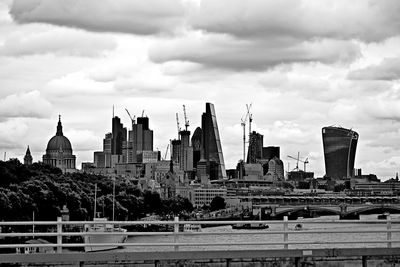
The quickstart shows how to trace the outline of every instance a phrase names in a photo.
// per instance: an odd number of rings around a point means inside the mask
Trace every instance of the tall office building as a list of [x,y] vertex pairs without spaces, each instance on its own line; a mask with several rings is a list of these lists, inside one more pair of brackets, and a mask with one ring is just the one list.
[[112,135],[111,154],[114,155],[122,155],[123,143],[123,141],[126,141],[127,137],[127,132],[126,128],[124,128],[122,123],[121,122],[119,117],[115,116],[112,120]]
[[197,168],[197,164],[200,160],[201,156],[202,142],[202,129],[199,127],[197,127],[192,136],[191,141],[193,149],[193,167],[196,168]]
[[180,153],[181,157],[180,164],[180,169],[184,171],[193,171],[193,148],[190,144],[190,131],[184,130],[179,132],[181,139]]
[[263,155],[262,153],[263,151],[263,135],[260,134],[254,131],[251,133],[250,134],[249,139],[249,143],[247,159],[247,163],[256,163],[257,161],[257,159],[261,159]]
[[129,138],[127,144],[127,162],[130,163],[138,162],[138,158],[143,158],[143,151],[153,151],[153,131],[149,129],[149,117],[137,117],[137,123],[132,123],[132,129],[129,133]]
[[268,160],[270,160],[274,158],[275,157],[280,158],[280,147],[270,146],[266,147],[263,147],[262,152],[262,158]]
[[204,159],[210,166],[210,180],[226,178],[226,174],[224,161],[221,144],[219,133],[214,105],[210,103],[206,103],[206,112],[202,116],[202,127],[203,135],[202,142],[204,153]]
[[353,172],[354,168],[355,157],[357,144],[359,136],[354,130],[331,126],[322,128],[322,135],[324,152],[325,162],[326,175],[333,179],[341,179],[355,176]]

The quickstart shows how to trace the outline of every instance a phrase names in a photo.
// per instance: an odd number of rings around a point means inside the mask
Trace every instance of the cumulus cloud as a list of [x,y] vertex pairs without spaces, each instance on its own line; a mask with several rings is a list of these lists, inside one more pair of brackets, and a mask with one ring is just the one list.
[[91,34],[80,31],[60,28],[50,29],[47,27],[39,27],[35,25],[12,33],[6,37],[2,46],[0,46],[0,54],[8,56],[18,56],[53,53],[55,54],[67,56],[78,56],[95,57],[101,55],[105,52],[115,48],[116,44],[112,38],[108,36],[103,36],[95,34]]
[[171,40],[155,45],[150,48],[149,55],[150,59],[157,63],[161,63],[169,61],[186,61],[198,63],[213,67],[218,67],[241,70],[245,69],[250,70],[256,70],[269,68],[283,63],[304,62],[318,61],[325,63],[331,63],[341,61],[346,62],[350,62],[360,55],[359,51],[359,47],[356,43],[329,39],[324,39],[292,43],[282,42],[280,46],[272,42],[259,40],[243,40],[224,34],[200,34],[196,34]]
[[0,118],[24,117],[35,118],[45,118],[50,116],[52,111],[52,104],[43,97],[41,95],[39,91],[35,90],[30,92],[10,95],[0,100]]
[[376,65],[372,65],[361,69],[355,70],[349,73],[348,78],[356,80],[388,80],[388,81],[400,79],[400,56],[395,58],[387,58],[383,59],[381,63]]
[[190,23],[193,27],[211,32],[226,33],[245,38],[291,38],[297,40],[307,40],[315,38],[354,39],[370,42],[382,40],[399,34],[400,18],[398,14],[400,10],[400,3],[396,0],[388,0],[384,1],[376,0],[367,1],[361,0],[350,1],[340,0],[331,2],[319,1],[305,1],[291,0],[275,1],[253,0],[248,1],[232,0],[215,1],[211,0],[202,0],[199,8],[190,17]]
[[79,28],[91,31],[102,32],[117,32],[138,34],[142,35],[155,34],[161,32],[170,32],[181,25],[184,12],[184,6],[181,1],[175,0],[152,0],[148,1],[130,0],[122,0],[116,1],[110,0],[106,0],[99,2],[95,0],[32,0],[15,0],[11,8],[10,13],[17,22],[24,23],[38,22],[70,27]]

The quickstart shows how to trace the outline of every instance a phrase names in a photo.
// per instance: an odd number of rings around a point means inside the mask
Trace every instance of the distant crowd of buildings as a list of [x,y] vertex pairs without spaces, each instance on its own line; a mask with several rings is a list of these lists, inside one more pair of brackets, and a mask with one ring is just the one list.
[[[206,102],[205,112],[201,115],[201,127],[197,127],[192,136],[185,119],[185,129],[181,130],[178,123],[178,138],[170,140],[170,159],[163,158],[160,151],[154,150],[153,144],[154,131],[150,129],[150,120],[144,114],[136,119],[131,117],[131,124],[129,130],[122,124],[120,118],[113,114],[111,132],[105,134],[103,141],[103,150],[94,152],[93,162],[82,162],[82,172],[105,175],[114,178],[126,178],[136,183],[143,189],[157,191],[163,199],[178,196],[187,197],[196,206],[208,205],[215,196],[222,196],[236,205],[240,205],[235,196],[246,194],[281,194],[294,188],[303,189],[303,192],[343,191],[355,195],[388,194],[400,194],[400,184],[397,177],[390,183],[381,183],[375,175],[362,175],[361,169],[354,169],[356,149],[359,135],[354,130],[331,126],[322,128],[322,135],[326,175],[320,178],[314,178],[314,173],[305,171],[307,160],[304,162],[304,171],[298,168],[299,158],[297,158],[297,169],[288,172],[285,178],[284,165],[280,157],[280,146],[264,146],[262,134],[252,131],[249,136],[247,159],[239,161],[236,168],[226,170],[214,105]],[[45,153],[42,158],[43,163],[59,168],[64,172],[76,172],[76,160],[70,141],[63,134],[60,116],[56,133],[49,141]],[[24,159],[25,164],[33,164],[29,146]]]

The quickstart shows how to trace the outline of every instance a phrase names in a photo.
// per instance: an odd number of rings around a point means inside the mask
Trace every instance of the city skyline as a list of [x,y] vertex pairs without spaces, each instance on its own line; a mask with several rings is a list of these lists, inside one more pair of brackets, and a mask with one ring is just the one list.
[[103,2],[101,6],[95,1],[76,2],[74,9],[66,1],[46,0],[35,1],[5,0],[0,3],[0,157],[7,151],[7,158],[18,157],[22,162],[28,145],[34,161],[40,160],[46,149],[47,142],[54,134],[54,122],[61,113],[65,132],[72,144],[78,167],[84,162],[93,161],[93,152],[102,150],[104,134],[111,131],[112,105],[125,127],[130,128],[130,121],[125,108],[138,117],[144,112],[150,119],[150,127],[154,132],[154,148],[164,153],[170,140],[177,137],[175,113],[179,111],[180,121],[184,125],[182,105],[186,106],[192,134],[200,124],[205,102],[213,103],[217,111],[219,131],[226,169],[234,168],[243,155],[243,144],[241,120],[246,115],[246,104],[252,103],[253,124],[252,129],[264,136],[264,146],[280,146],[282,160],[294,170],[295,162],[286,155],[296,156],[299,151],[302,159],[308,158],[307,170],[314,171],[317,178],[325,174],[321,128],[331,125],[354,129],[360,134],[354,168],[361,168],[365,174],[374,173],[384,180],[395,176],[400,168],[400,110],[398,106],[400,95],[400,34],[398,13],[400,5],[397,1],[337,1],[330,3],[291,1],[251,1],[246,4],[240,1],[153,1],[146,3],[133,1]]

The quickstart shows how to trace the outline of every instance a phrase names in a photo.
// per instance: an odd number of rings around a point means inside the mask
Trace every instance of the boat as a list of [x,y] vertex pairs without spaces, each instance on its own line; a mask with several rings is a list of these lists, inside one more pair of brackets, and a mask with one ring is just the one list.
[[[89,252],[107,250],[114,249],[120,247],[122,247],[118,245],[112,245],[96,246],[90,244],[122,244],[126,242],[127,238],[126,234],[127,230],[110,223],[107,223],[109,219],[101,217],[97,217],[98,213],[96,212],[97,190],[97,184],[95,184],[95,193],[94,212],[94,216],[93,223],[85,224],[84,229],[85,233],[94,233],[92,234],[86,234],[84,237],[85,248],[85,252]],[[115,187],[115,182],[114,180],[113,191],[113,222],[115,213],[114,209]],[[109,234],[114,233],[116,234]]]
[[303,228],[302,224],[298,223],[299,224],[296,224],[294,229],[297,230],[302,230],[302,226]]
[[255,230],[268,229],[269,227],[269,225],[261,223],[245,223],[247,224],[242,223],[239,223],[232,225],[232,229],[238,229]]
[[201,232],[202,229],[200,224],[184,224],[183,228],[183,232]]
[[380,213],[377,217],[377,219],[383,220],[387,220],[390,215],[390,213],[388,212],[384,212],[386,213],[381,214]]
[[[107,223],[108,222],[107,218],[94,218],[95,223],[91,224],[85,224],[85,233],[94,233],[93,235],[89,234],[85,235],[84,239],[85,243],[85,252],[108,250],[117,248],[122,246],[115,245],[95,246],[89,244],[108,244],[112,243],[117,244],[121,244],[125,243],[127,239],[127,234],[122,234],[128,231],[120,227],[118,227],[113,224]],[[109,234],[114,233],[116,234]]]

